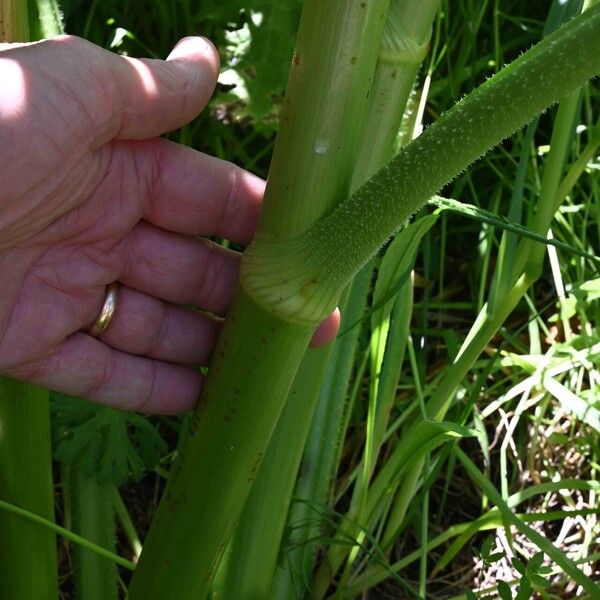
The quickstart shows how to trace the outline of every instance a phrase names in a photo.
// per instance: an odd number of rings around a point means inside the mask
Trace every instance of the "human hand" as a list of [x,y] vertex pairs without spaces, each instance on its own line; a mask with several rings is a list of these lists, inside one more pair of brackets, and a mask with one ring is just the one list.
[[[244,244],[250,241],[259,215],[264,181],[235,166],[157,137],[190,121],[207,104],[216,84],[219,58],[213,46],[201,38],[184,38],[165,61],[129,59],[112,54],[80,39],[66,36],[30,45],[0,45],[0,279],[4,285],[0,299],[0,373],[69,394],[128,409],[173,414],[193,407],[200,391],[201,377],[189,364],[207,364],[221,327],[215,319],[180,306],[186,303],[223,316],[237,285],[239,254],[191,236],[216,235]],[[105,299],[106,286],[119,281],[119,304],[110,325],[97,339],[85,332],[94,322]],[[314,345],[326,343],[335,335],[337,317],[332,317],[315,332]]]

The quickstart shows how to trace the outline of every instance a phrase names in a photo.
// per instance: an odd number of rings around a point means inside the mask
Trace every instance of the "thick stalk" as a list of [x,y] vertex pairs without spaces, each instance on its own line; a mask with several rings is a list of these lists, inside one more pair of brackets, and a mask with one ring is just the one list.
[[[428,416],[439,421],[444,418],[453,400],[455,392],[459,385],[489,342],[541,273],[545,245],[523,239],[513,254],[506,255],[496,268],[495,279],[500,272],[512,273],[518,279],[509,286],[493,287],[488,304],[482,309],[463,344],[461,350],[454,363],[447,371],[427,405]],[[558,206],[557,201],[562,173],[573,138],[575,117],[579,104],[580,90],[571,94],[561,103],[556,116],[551,142],[551,149],[546,161],[536,213],[528,227],[537,233],[546,235]],[[384,546],[392,543],[403,523],[407,507],[413,497],[422,464],[415,464],[403,480],[403,484],[388,522],[383,542]],[[521,162],[528,159],[525,154]],[[560,196],[559,203],[565,198]]]
[[440,0],[391,0],[382,40],[373,88],[373,95],[365,137],[362,142],[363,153],[359,160],[360,171],[354,181],[353,192],[382,167],[392,156],[397,135],[421,64],[428,51],[432,23],[440,4]]
[[270,590],[277,563],[281,540],[285,525],[295,481],[323,376],[332,349],[331,347],[309,350],[303,359],[289,394],[284,410],[269,444],[267,452],[231,543],[231,549],[227,559],[227,576],[221,591],[214,592],[214,597],[234,600],[241,597],[250,600],[260,600],[270,597]]
[[[428,404],[428,413],[431,418],[439,420],[443,419],[453,400],[455,391],[482,352],[530,287],[540,275],[545,248],[543,244],[523,239],[512,254],[505,255],[496,267],[495,280],[503,272],[518,278],[516,284],[513,279],[509,285],[492,287],[488,304],[484,306],[462,346],[461,350],[454,363],[447,371]],[[573,136],[574,117],[579,103],[580,91],[575,91],[560,104],[551,141],[551,149],[545,164],[542,185],[535,215],[528,227],[537,233],[545,236],[557,207],[557,197],[561,176]],[[383,545],[387,546],[393,542],[403,524],[407,508],[413,497],[422,467],[422,461],[413,466],[405,477],[386,528]],[[526,154],[521,161],[526,161]]]
[[[48,391],[8,379],[0,379],[0,499],[52,521],[54,516],[48,399]],[[0,596],[14,600],[29,600],[33,598],[58,598],[58,589],[56,549],[56,537],[52,530],[4,511],[0,511]]]
[[463,99],[402,151],[346,201],[302,235],[282,242],[259,238],[248,248],[242,268],[242,279],[253,297],[270,311],[291,320],[312,324],[320,321],[333,307],[342,289],[353,275],[402,224],[409,216],[446,183],[492,147],[548,107],[600,72],[600,53],[589,53],[600,35],[600,5],[596,5],[554,32]]
[[[100,483],[95,475],[86,474],[80,464],[75,464],[71,469],[70,479],[73,522],[75,532],[90,541],[114,553],[115,549],[115,530],[113,496],[115,491],[112,481]],[[117,598],[117,575],[116,566],[112,561],[76,544],[73,549],[75,566],[75,583],[77,598],[84,600],[108,600]]]
[[[172,475],[131,585],[130,598],[175,598],[205,596],[214,569],[243,507],[275,424],[311,334],[312,326],[282,320],[255,304],[241,289],[228,317],[193,424],[193,431],[187,446]],[[382,0],[349,4],[342,0],[323,3],[317,0],[306,1],[295,52],[258,235],[266,239],[275,239],[285,231],[303,231],[347,194],[362,127],[359,110],[369,92],[388,3]],[[177,567],[169,568],[175,556],[178,560]],[[190,522],[198,529],[190,536]],[[328,40],[325,53],[322,40]]]
[[[6,379],[0,379],[0,499],[52,521],[54,517],[51,454],[50,418],[48,392],[30,385]],[[2,596],[16,600],[28,600],[32,598],[56,598],[58,594],[56,540],[54,531],[4,511],[0,511],[0,585]],[[29,18],[26,0],[0,0],[0,41],[13,42],[25,42],[29,40]]]
[[0,42],[25,42],[29,40],[29,22],[27,4],[27,0],[0,0]]
[[240,291],[235,301],[219,341],[210,374],[205,384],[202,399],[190,423],[190,436],[182,457],[175,465],[140,558],[129,592],[129,599],[178,600],[182,598],[205,598],[213,572],[242,509],[261,461],[275,422],[311,335],[311,329],[273,319]]

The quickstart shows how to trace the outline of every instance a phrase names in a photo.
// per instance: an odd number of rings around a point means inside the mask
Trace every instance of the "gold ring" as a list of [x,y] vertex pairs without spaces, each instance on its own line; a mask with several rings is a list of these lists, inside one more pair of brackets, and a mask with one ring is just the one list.
[[98,316],[93,324],[90,328],[87,333],[94,337],[98,337],[109,325],[115,313],[118,299],[118,286],[115,281],[107,286],[106,293],[103,305]]

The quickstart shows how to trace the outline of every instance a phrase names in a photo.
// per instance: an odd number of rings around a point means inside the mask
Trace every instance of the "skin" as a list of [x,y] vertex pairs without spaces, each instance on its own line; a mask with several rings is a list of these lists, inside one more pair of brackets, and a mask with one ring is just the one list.
[[[217,235],[245,245],[251,240],[260,211],[264,181],[233,165],[157,137],[192,120],[206,105],[216,85],[220,59],[209,41],[196,37],[181,40],[166,61],[124,58],[78,38],[64,36],[31,45],[0,44],[0,231],[0,373],[68,394],[127,409],[166,414],[188,410],[197,402],[203,377],[189,365],[207,365],[221,326],[219,319],[191,309],[189,304],[223,317],[237,285],[240,255],[197,237]],[[87,333],[103,305],[107,285],[115,280],[120,283],[117,310],[108,328],[96,339]],[[312,345],[322,345],[334,338],[340,317],[336,312],[316,330]]]

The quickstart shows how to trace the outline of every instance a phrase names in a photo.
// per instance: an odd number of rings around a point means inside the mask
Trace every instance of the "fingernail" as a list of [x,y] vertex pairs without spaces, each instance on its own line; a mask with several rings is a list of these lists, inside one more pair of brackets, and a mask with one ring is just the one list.
[[181,39],[175,46],[166,60],[196,60],[202,58],[206,59],[207,56],[214,57],[218,57],[218,54],[213,44],[206,38],[199,36],[190,36]]

